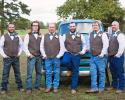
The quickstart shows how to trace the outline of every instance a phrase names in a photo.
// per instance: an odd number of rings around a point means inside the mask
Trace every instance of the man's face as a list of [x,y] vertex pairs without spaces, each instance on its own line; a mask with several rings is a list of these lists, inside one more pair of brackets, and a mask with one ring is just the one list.
[[56,31],[56,27],[55,24],[49,24],[48,29],[50,33],[54,33]]
[[99,30],[99,24],[97,23],[93,23],[92,25],[93,31],[94,31],[98,32]]
[[71,23],[69,26],[70,32],[72,32],[72,33],[76,31],[76,27],[75,23]]
[[33,23],[32,26],[32,31],[34,32],[38,32],[39,24],[37,23]]
[[13,24],[9,24],[7,28],[8,32],[11,33],[15,32],[15,25]]
[[112,31],[115,32],[119,29],[119,25],[116,23],[112,23]]

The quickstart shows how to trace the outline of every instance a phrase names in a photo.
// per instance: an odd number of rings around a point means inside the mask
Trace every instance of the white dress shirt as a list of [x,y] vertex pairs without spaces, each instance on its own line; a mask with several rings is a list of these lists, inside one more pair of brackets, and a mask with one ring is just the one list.
[[[1,54],[3,58],[7,58],[8,56],[5,54],[3,49],[4,45],[5,39],[4,35],[3,35],[0,40],[0,54]],[[20,56],[22,52],[23,48],[23,42],[20,36],[16,35],[19,39],[19,49],[18,56]],[[9,34],[10,37],[13,41],[14,37],[15,36],[10,36],[10,33],[6,33]]]
[[[62,40],[62,38],[59,34],[59,36],[54,36],[57,38],[59,38],[60,48],[60,50],[56,57],[57,58],[59,58],[63,56],[64,52],[64,44]],[[40,50],[43,57],[46,58],[48,56],[45,54],[44,41],[44,36],[43,34],[42,39],[40,45]],[[50,40],[52,40],[53,37],[50,36]],[[50,34],[50,33],[49,32],[49,34]]]
[[125,46],[125,42],[124,44],[125,40],[125,35],[122,33],[119,34],[118,37],[116,33],[119,31],[119,30],[115,32],[114,36],[116,36],[117,36],[117,41],[118,39],[119,46],[117,54],[114,56],[119,57],[124,53]]
[[[81,34],[82,47],[82,50],[78,53],[85,54],[86,52],[87,46],[86,42],[85,37]],[[66,34],[65,33],[62,37],[63,41],[64,43],[65,42],[66,38]],[[63,42],[64,47],[63,46],[64,50],[62,51],[66,52],[70,52],[65,48],[65,46]],[[76,37],[71,37],[74,39]],[[72,34],[71,31],[70,34]],[[76,34],[76,33],[75,32],[75,34]]]

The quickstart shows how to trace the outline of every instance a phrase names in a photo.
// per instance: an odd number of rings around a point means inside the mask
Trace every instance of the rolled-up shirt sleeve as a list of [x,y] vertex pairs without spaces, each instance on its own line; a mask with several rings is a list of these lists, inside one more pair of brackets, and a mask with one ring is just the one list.
[[59,40],[60,46],[60,50],[57,56],[57,58],[58,58],[62,57],[65,51],[67,50],[65,50],[64,41],[63,37],[64,39],[64,37],[60,35],[59,36]]
[[103,47],[101,53],[103,55],[105,55],[109,52],[107,51],[109,46],[109,41],[108,37],[106,33],[103,33],[102,35],[102,39]]
[[19,38],[19,49],[18,56],[20,56],[23,50],[23,42],[20,36],[18,36]]
[[121,56],[124,52],[125,47],[125,43],[123,42],[125,42],[125,38],[124,34],[119,34],[117,38],[119,45],[119,46],[118,50],[117,55]]
[[8,56],[4,53],[3,46],[4,48],[4,43],[5,39],[3,35],[0,40],[0,54],[3,56],[1,57],[6,57]]
[[28,49],[29,39],[29,35],[27,34],[24,39],[24,51],[28,57],[29,56],[31,55]]
[[43,35],[41,40],[40,47],[40,51],[43,57],[47,57],[46,56],[44,48],[44,35]]
[[81,53],[85,54],[83,53],[85,53],[87,48],[87,44],[84,36],[82,35],[81,35],[82,47]]

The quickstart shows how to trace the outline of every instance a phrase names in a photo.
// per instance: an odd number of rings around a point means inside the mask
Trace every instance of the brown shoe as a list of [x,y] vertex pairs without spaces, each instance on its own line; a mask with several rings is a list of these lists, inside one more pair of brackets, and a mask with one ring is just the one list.
[[58,92],[58,89],[54,89],[53,92],[56,93]]
[[100,94],[105,92],[103,91],[105,90],[99,90],[98,93],[100,93]]
[[124,93],[123,92],[123,90],[116,90],[116,94]]
[[48,93],[52,90],[50,88],[46,88],[45,91],[45,93]]
[[116,88],[110,87],[105,90],[109,91],[116,91]]
[[17,90],[20,92],[24,92],[24,90],[25,89],[21,88]]
[[26,94],[29,95],[33,92],[30,90],[26,90]]
[[2,94],[6,94],[8,92],[6,90],[2,90],[0,93]]
[[76,90],[72,89],[71,91],[71,95],[72,93],[73,95],[77,93]]
[[39,90],[40,91],[44,90],[44,88],[40,87],[39,88],[35,88],[35,90]]
[[98,91],[97,90],[89,89],[91,90],[87,90],[86,93],[98,93]]

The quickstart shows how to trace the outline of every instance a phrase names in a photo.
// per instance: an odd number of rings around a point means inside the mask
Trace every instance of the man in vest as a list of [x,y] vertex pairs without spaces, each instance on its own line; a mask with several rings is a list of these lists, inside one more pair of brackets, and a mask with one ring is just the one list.
[[11,23],[9,23],[7,27],[7,31],[9,32],[5,34],[1,37],[0,42],[0,54],[2,55],[3,59],[3,70],[2,81],[1,86],[2,88],[1,93],[3,94],[7,92],[7,87],[9,75],[11,66],[12,66],[14,71],[15,77],[16,82],[18,90],[20,91],[24,91],[22,84],[22,82],[20,72],[20,64],[19,57],[22,51],[22,44],[23,46],[22,40],[15,31],[15,25]]
[[40,90],[41,90],[41,78],[42,72],[41,74],[42,66],[42,59],[40,51],[40,45],[41,39],[41,35],[39,31],[40,31],[40,25],[38,21],[34,21],[33,23],[32,21],[31,28],[31,32],[26,35],[24,39],[24,44],[25,50],[24,50],[28,58],[27,59],[27,72],[26,87],[26,94],[31,94],[32,90],[32,76],[34,68],[35,66],[36,76],[35,85],[35,89]]
[[78,83],[79,71],[80,59],[80,55],[81,55],[85,54],[86,50],[86,45],[85,38],[82,36],[84,35],[82,35],[76,31],[76,24],[72,22],[69,24],[69,28],[70,32],[63,35],[63,39],[65,46],[65,50],[63,51],[65,51],[62,61],[63,65],[67,66],[70,70],[71,68],[72,73],[71,82],[71,92],[72,94],[76,94],[76,91]]
[[[46,81],[46,86],[45,93],[49,93],[53,87],[53,92],[56,93],[58,92],[59,83],[60,79],[60,57],[63,56],[64,52],[62,51],[62,47],[63,45],[61,41],[62,41],[61,38],[57,32],[56,34],[56,27],[55,23],[49,23],[48,27],[49,33],[45,34],[46,35],[42,36],[42,40],[41,43],[40,48],[42,55],[45,60],[45,65]],[[54,76],[53,80],[52,77],[52,76]],[[53,71],[53,75],[52,73]]]
[[[91,82],[91,89],[86,91],[86,93],[95,93],[99,92],[100,93],[104,91],[105,87],[105,76],[106,60],[106,56],[104,55],[107,55],[107,51],[109,44],[109,42],[107,34],[100,31],[99,26],[99,22],[97,21],[92,24],[93,30],[90,34],[90,51],[92,55],[90,61],[90,66]],[[99,81],[97,81],[97,76],[99,76]],[[100,83],[97,83],[98,82]]]
[[125,42],[124,44],[125,40],[125,37],[123,33],[122,34],[119,28],[119,23],[117,21],[113,21],[112,24],[112,32],[113,32],[111,36],[110,35],[109,46],[108,52],[109,56],[110,69],[112,77],[112,89],[117,91],[116,92],[116,93],[120,93],[123,92],[124,86],[124,70],[123,66],[124,62],[124,56]]

